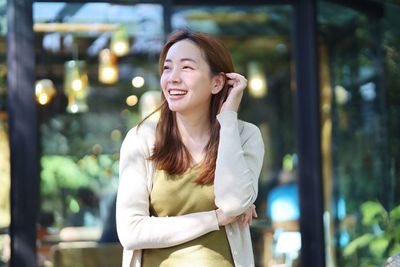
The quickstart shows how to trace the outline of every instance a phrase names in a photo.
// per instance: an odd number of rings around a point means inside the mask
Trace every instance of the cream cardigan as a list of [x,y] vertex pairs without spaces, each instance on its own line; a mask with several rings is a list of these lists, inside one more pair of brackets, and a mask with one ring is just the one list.
[[[193,213],[181,216],[169,217],[154,217],[149,215],[149,196],[151,191],[154,166],[151,161],[145,159],[150,156],[154,144],[155,136],[155,123],[144,123],[139,128],[135,127],[129,131],[121,146],[119,174],[119,185],[117,197],[116,219],[118,236],[124,249],[122,267],[141,267],[141,249],[169,247],[192,240],[209,232],[219,229],[215,211]],[[217,118],[221,127],[215,174],[214,186],[216,206],[220,208],[226,216],[236,216],[241,214],[250,207],[257,197],[258,187],[258,180],[261,170],[264,152],[264,146],[260,131],[255,125],[238,120],[236,112],[226,111],[219,114]],[[233,258],[235,267],[254,267],[254,260],[249,227],[241,227],[237,221],[225,227]]]

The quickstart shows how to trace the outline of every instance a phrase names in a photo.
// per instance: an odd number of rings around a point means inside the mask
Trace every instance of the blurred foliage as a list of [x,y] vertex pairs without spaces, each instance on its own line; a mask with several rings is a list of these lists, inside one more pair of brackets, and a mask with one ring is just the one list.
[[44,155],[41,160],[42,167],[41,178],[42,178],[41,191],[45,196],[51,195],[59,189],[57,188],[65,188],[76,189],[80,187],[89,186],[98,191],[102,190],[102,188],[110,184],[114,178],[118,175],[118,159],[115,159],[113,155],[87,155],[77,161],[73,160],[73,157],[52,155],[48,156]]
[[388,257],[400,252],[400,205],[396,207],[389,212],[378,202],[372,201],[367,201],[361,205],[362,223],[363,228],[361,232],[362,234],[350,242],[345,248],[343,252],[344,256],[348,258],[353,257],[353,263],[360,267],[372,267],[381,266]]
[[58,188],[63,188],[67,187],[72,188],[78,188],[81,186],[88,186],[90,181],[88,175],[81,170],[78,165],[71,157],[61,156],[43,156],[41,160],[42,167],[41,178],[41,189],[42,195],[46,197],[50,195],[57,195]]
[[[78,212],[82,210],[79,194],[84,189],[93,194],[101,201],[101,196],[116,192],[118,176],[119,149],[123,138],[129,128],[138,121],[138,114],[125,108],[122,112],[118,112],[118,106],[108,107],[108,111],[96,110],[96,99],[89,104],[93,107],[88,113],[71,115],[66,113],[48,115],[48,119],[43,113],[45,119],[41,125],[42,147],[41,168],[41,211],[46,213],[51,212],[55,218],[55,226],[62,227],[71,223],[69,218],[76,217]],[[99,208],[97,204],[93,208],[96,213]],[[99,100],[105,102],[104,98]]]
[[42,166],[41,179],[41,192],[42,200],[41,204],[43,212],[52,212],[56,219],[57,226],[64,226],[68,224],[67,220],[70,215],[79,211],[80,209],[78,198],[79,192],[82,188],[86,188],[95,195],[99,197],[105,192],[115,192],[117,185],[118,167],[119,161],[115,155],[87,155],[79,159],[70,156],[50,155],[46,155],[42,157],[41,162]]

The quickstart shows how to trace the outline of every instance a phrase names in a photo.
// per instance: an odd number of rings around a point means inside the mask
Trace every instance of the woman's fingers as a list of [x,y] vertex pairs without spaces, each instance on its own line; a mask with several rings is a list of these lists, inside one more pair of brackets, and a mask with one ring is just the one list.
[[247,87],[247,79],[243,76],[237,73],[225,73],[227,80],[226,82],[230,87],[229,91],[228,96],[222,108],[221,107],[221,112],[225,111],[225,110],[229,111],[233,111],[237,112],[242,98],[244,89]]
[[234,79],[238,78],[239,79],[244,79],[246,80],[244,76],[238,73],[237,73],[231,72],[233,73],[225,73],[225,75],[229,78]]
[[231,217],[227,216],[219,209],[215,210],[217,217],[218,223],[221,227],[222,226],[229,224],[237,220],[243,228],[244,226],[252,224],[253,217],[258,217],[255,206],[254,204],[251,206],[244,212],[240,215],[236,217]]
[[239,220],[242,226],[243,227],[252,223],[253,217],[257,218],[258,216],[256,212],[255,206],[254,204],[246,210],[240,217],[240,220]]
[[241,217],[240,223],[242,227],[244,227],[248,224],[250,223],[250,219],[248,217],[247,213],[244,213]]
[[224,226],[233,222],[237,220],[239,218],[237,217],[233,217],[227,216],[219,209],[215,210],[219,226]]
[[253,203],[252,208],[252,213],[253,217],[257,218],[258,216],[258,214],[257,214],[255,205]]
[[247,79],[243,76],[237,73],[226,73],[226,75],[229,79],[227,81],[228,84],[232,86],[232,90],[233,89],[237,88],[243,90],[247,85]]

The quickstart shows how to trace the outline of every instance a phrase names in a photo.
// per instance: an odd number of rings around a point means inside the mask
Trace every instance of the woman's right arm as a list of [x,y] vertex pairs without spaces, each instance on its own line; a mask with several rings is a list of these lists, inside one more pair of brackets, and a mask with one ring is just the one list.
[[148,184],[146,159],[149,155],[149,150],[146,144],[149,134],[155,134],[145,130],[146,125],[142,125],[140,129],[134,128],[127,135],[121,147],[120,155],[119,176],[119,184],[117,197],[116,216],[117,230],[120,242],[125,249],[134,249],[157,248],[168,247],[180,244],[194,239],[207,233],[219,229],[217,217],[215,211],[200,212],[180,216],[170,217],[151,217],[149,211],[149,197]]

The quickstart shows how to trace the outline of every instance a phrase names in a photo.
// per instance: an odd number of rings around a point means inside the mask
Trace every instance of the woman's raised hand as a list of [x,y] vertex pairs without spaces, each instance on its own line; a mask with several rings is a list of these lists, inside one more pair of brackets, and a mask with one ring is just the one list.
[[220,112],[227,111],[233,111],[237,112],[242,98],[244,89],[247,87],[247,79],[243,76],[237,73],[226,73],[227,80],[226,82],[231,86],[230,89],[228,96],[222,107]]

